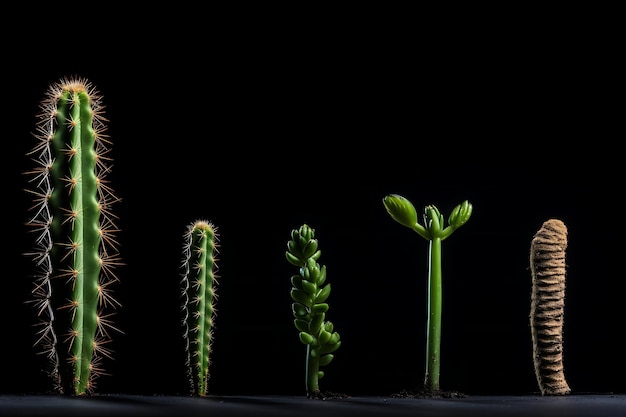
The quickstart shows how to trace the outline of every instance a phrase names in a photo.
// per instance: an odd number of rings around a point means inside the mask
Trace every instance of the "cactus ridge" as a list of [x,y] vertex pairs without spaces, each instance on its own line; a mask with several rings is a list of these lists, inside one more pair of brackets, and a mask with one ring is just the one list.
[[36,166],[33,170],[25,173],[29,178],[29,192],[33,197],[34,204],[27,224],[35,234],[33,252],[25,254],[33,258],[36,268],[32,302],[36,309],[39,327],[35,344],[50,361],[50,374],[59,393],[82,395],[94,392],[96,378],[103,373],[102,362],[104,358],[111,358],[112,353],[108,346],[111,330],[119,331],[110,320],[119,304],[113,297],[110,286],[118,280],[115,270],[121,263],[118,250],[116,218],[111,207],[119,201],[106,179],[111,170],[110,142],[106,134],[106,121],[101,96],[89,80],[72,76],[51,84],[41,102],[35,134],[36,144],[28,154]]
[[204,396],[208,394],[209,369],[211,361],[211,350],[213,338],[214,320],[216,313],[215,304],[217,297],[215,290],[217,286],[217,266],[218,240],[217,227],[206,220],[198,220],[189,224],[184,235],[182,274],[183,335],[185,340],[186,356],[186,366],[191,395]]

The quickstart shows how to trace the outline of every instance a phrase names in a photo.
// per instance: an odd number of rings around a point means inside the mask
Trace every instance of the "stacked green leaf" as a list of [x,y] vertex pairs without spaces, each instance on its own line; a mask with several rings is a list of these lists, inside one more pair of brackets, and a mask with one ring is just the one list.
[[326,320],[326,315],[330,307],[326,302],[331,292],[331,284],[326,282],[327,274],[325,265],[321,265],[317,262],[321,255],[314,230],[305,224],[298,229],[292,230],[286,254],[287,260],[295,266],[299,267],[299,273],[291,277],[292,288],[290,292],[293,301],[292,310],[294,317],[294,324],[299,333],[299,340],[307,346],[306,359],[306,392],[308,397],[316,397],[320,395],[319,380],[325,374],[319,368],[329,364],[334,358],[333,354],[341,345],[339,333],[335,332],[332,322]]

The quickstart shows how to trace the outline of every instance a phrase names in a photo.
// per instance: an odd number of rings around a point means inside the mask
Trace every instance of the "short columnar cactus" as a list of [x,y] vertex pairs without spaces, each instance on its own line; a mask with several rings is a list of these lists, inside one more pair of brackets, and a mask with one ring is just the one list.
[[549,219],[543,223],[542,227],[537,231],[531,242],[530,255],[530,266],[532,282],[530,318],[531,335],[533,344],[533,358],[536,378],[542,395],[564,395],[569,394],[571,390],[565,378],[563,360],[563,334],[565,294],[567,231],[565,224],[559,219]]
[[33,214],[28,223],[36,233],[35,250],[31,253],[36,263],[35,303],[42,326],[36,342],[51,361],[50,373],[55,383],[55,389],[62,394],[83,395],[93,392],[95,378],[102,373],[101,363],[104,357],[111,358],[111,350],[106,346],[110,338],[110,329],[116,329],[111,319],[112,308],[118,304],[112,297],[109,286],[117,280],[113,270],[120,264],[115,235],[118,230],[114,223],[116,216],[111,212],[112,205],[118,201],[106,179],[111,169],[109,153],[110,142],[104,133],[106,129],[101,96],[87,79],[64,78],[50,86],[40,105],[41,110],[35,135],[38,141],[30,154],[37,166],[28,173],[30,180],[29,192],[34,196]]
[[334,358],[333,354],[341,345],[340,334],[334,331],[333,323],[325,320],[329,306],[326,302],[331,292],[331,284],[326,282],[326,266],[317,262],[321,255],[314,230],[305,224],[298,229],[292,229],[291,238],[288,242],[288,249],[285,254],[288,261],[295,266],[299,267],[299,273],[291,277],[292,288],[290,292],[293,301],[292,306],[295,327],[299,332],[299,340],[307,346],[306,359],[306,372],[305,385],[307,397],[312,398],[318,398],[322,396],[319,386],[319,379],[325,375],[319,368],[328,365]]
[[208,394],[209,367],[211,360],[211,352],[214,324],[216,293],[216,259],[218,234],[216,227],[208,221],[198,220],[188,225],[184,238],[182,292],[184,316],[183,320],[184,334],[187,352],[186,365],[189,381],[191,395],[204,396]]
[[446,239],[457,229],[468,221],[473,211],[472,205],[466,200],[455,207],[449,217],[447,226],[445,226],[443,216],[434,205],[426,205],[423,217],[424,225],[419,224],[416,210],[412,203],[406,198],[396,194],[391,194],[383,198],[383,203],[390,216],[400,224],[413,230],[421,236],[429,241],[428,286],[428,310],[426,356],[426,368],[424,382],[424,387],[430,391],[440,391],[440,354],[442,307],[442,242]]

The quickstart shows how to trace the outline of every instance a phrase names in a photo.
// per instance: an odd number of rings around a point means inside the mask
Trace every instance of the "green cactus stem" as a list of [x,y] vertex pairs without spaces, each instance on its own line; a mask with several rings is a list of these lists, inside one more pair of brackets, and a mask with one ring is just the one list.
[[305,224],[298,229],[293,229],[287,245],[288,249],[285,254],[288,261],[293,265],[299,267],[299,274],[291,276],[292,287],[290,294],[293,301],[292,306],[295,327],[299,332],[299,340],[306,345],[305,389],[308,398],[318,398],[323,397],[319,387],[319,381],[325,374],[320,368],[327,365],[335,358],[333,354],[341,345],[340,334],[334,331],[333,323],[325,320],[329,306],[326,302],[331,292],[331,284],[326,282],[326,266],[317,262],[321,255],[314,230]]
[[189,224],[184,237],[182,294],[184,315],[183,323],[187,354],[186,363],[191,395],[198,396],[208,396],[209,367],[211,360],[211,352],[214,324],[217,277],[214,273],[217,271],[215,255],[217,251],[217,243],[218,239],[217,228],[210,222],[203,220],[199,220]]
[[399,223],[413,230],[421,236],[429,241],[428,302],[427,336],[426,355],[426,368],[424,382],[424,386],[427,390],[435,392],[440,391],[440,356],[442,313],[442,242],[446,239],[457,229],[468,221],[472,213],[473,207],[467,200],[455,207],[449,217],[448,226],[445,226],[443,217],[437,208],[433,205],[426,206],[424,212],[424,225],[419,224],[415,208],[409,200],[397,194],[391,194],[383,198],[383,203],[390,216]]
[[103,106],[100,95],[87,79],[64,78],[50,86],[40,104],[40,113],[35,136],[38,142],[30,153],[36,165],[35,169],[29,172],[31,188],[27,190],[34,196],[33,214],[27,223],[36,234],[35,249],[31,254],[36,263],[34,302],[42,326],[37,335],[37,344],[51,361],[50,372],[58,392],[70,395],[82,395],[94,392],[96,377],[102,373],[101,361],[112,356],[107,344],[110,340],[110,329],[118,330],[112,325],[111,316],[114,312],[106,309],[119,305],[111,296],[110,285],[118,280],[113,271],[120,263],[115,235],[118,231],[111,208],[118,200],[105,179],[111,168],[109,156],[110,142],[104,133],[106,129]]
[[532,283],[530,318],[530,324],[533,349],[533,359],[536,379],[542,395],[565,395],[572,392],[565,377],[563,358],[563,333],[565,301],[567,226],[559,219],[549,219],[544,222],[531,241],[530,256],[530,267]]

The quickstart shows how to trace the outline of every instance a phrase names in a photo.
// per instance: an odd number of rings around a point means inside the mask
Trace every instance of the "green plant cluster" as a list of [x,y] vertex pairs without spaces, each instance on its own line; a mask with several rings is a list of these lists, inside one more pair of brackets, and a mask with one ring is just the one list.
[[[119,202],[106,178],[111,171],[110,146],[101,96],[88,80],[80,78],[64,78],[50,87],[41,103],[41,113],[37,129],[37,142],[31,153],[36,168],[28,172],[30,187],[28,191],[34,198],[33,212],[27,223],[35,233],[33,257],[36,268],[33,304],[41,321],[36,342],[50,362],[50,374],[59,393],[70,395],[86,395],[94,392],[96,378],[103,373],[102,361],[113,356],[107,345],[113,331],[120,331],[112,318],[119,303],[111,296],[111,287],[119,280],[114,271],[122,262],[117,248],[115,203]],[[331,363],[343,340],[328,319],[331,285],[327,280],[327,267],[319,263],[321,253],[314,229],[306,223],[291,231],[284,257],[298,270],[290,279],[293,320],[300,341],[306,348],[305,385],[307,397],[314,398],[322,396],[319,381],[324,375],[323,368]],[[184,235],[181,289],[183,336],[186,348],[186,365],[191,395],[207,396],[216,306],[217,227],[206,219],[189,223]],[[425,208],[423,225],[418,222],[416,210],[407,199],[398,195],[388,195],[382,202],[392,218],[429,241],[429,305],[426,386],[439,390],[439,360],[441,329],[441,242],[469,220],[473,206],[467,200],[453,209],[446,226],[439,210],[431,204]]]

